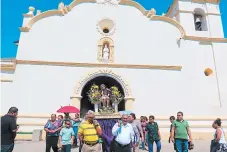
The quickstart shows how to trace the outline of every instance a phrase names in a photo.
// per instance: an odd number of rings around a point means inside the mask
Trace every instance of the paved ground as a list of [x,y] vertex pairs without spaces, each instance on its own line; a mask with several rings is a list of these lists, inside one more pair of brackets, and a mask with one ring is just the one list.
[[[24,141],[16,141],[15,145],[14,152],[45,152],[45,141],[38,142]],[[190,152],[209,152],[210,141],[198,140],[196,141],[194,141],[195,149],[192,151]],[[166,141],[162,141],[162,152],[173,152],[173,146],[167,142]],[[76,149],[72,149],[72,152],[78,152],[78,151],[77,147]]]

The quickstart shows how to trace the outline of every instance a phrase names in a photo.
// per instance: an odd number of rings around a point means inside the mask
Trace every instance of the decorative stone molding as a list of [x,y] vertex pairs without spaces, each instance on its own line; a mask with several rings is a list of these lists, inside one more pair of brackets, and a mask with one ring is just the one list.
[[105,44],[108,44],[109,50],[109,58],[108,63],[113,63],[114,61],[114,43],[112,39],[108,37],[103,37],[105,38],[100,39],[98,43],[98,53],[97,58],[98,56],[97,60],[100,62],[104,61],[103,60],[103,49]]
[[149,18],[154,17],[152,16],[156,15],[156,10],[153,8],[148,12],[147,17]]
[[183,39],[188,40],[198,41],[202,42],[206,42],[221,43],[227,43],[227,39],[223,38],[215,38],[203,37],[189,36],[184,36]]
[[220,0],[192,0],[192,2],[201,3],[208,3],[219,4],[220,2]]
[[14,59],[8,58],[10,59],[1,59],[1,63],[0,66],[2,72],[7,71],[5,72],[10,72],[15,71],[16,65],[16,60]]
[[119,83],[122,87],[124,92],[125,98],[125,106],[126,110],[132,110],[132,102],[134,102],[135,98],[132,98],[131,87],[130,89],[129,85],[125,79],[124,79],[119,75],[113,72],[112,70],[108,69],[99,69],[88,73],[82,77],[80,81],[77,84],[74,90],[74,96],[71,97],[72,101],[72,105],[78,108],[80,108],[80,101],[82,97],[81,98],[82,91],[87,82],[88,82],[93,79],[99,76],[105,76],[110,77],[114,79],[119,82]]
[[151,17],[151,20],[158,20],[167,22],[173,25],[177,28],[178,28],[181,34],[181,36],[183,39],[186,35],[184,28],[175,20],[174,20],[171,18],[164,16],[157,16],[155,15]]
[[[180,13],[186,13],[195,14],[195,11],[185,10],[178,10],[175,14],[174,16],[176,16]],[[208,16],[209,15],[215,15],[219,16],[222,14],[218,13],[214,13],[206,12],[205,11],[204,9],[204,15]],[[203,10],[203,8],[198,8],[201,9]]]
[[60,4],[59,2],[58,9],[60,12],[61,10],[63,14],[67,14],[68,12],[68,10],[62,1]]
[[124,94],[126,98],[128,97],[132,97],[131,89],[128,83],[123,77],[118,74],[114,72],[110,69],[96,69],[96,70],[89,72],[81,78],[81,79],[77,84],[74,90],[74,96],[72,97],[78,97],[76,96],[81,95],[83,89],[86,84],[86,83],[95,78],[99,76],[105,76],[110,77],[114,79],[119,82],[119,83],[122,87],[124,92]]
[[41,14],[41,10],[37,10],[36,15],[36,16],[40,14]]
[[13,82],[13,80],[9,79],[0,79],[0,82]]
[[149,11],[145,9],[142,5],[137,2],[136,2],[133,0],[121,0],[119,4],[124,5],[131,6],[137,8],[142,14],[146,16]]
[[[109,36],[113,35],[116,29],[116,25],[114,21],[108,18],[105,18],[103,19],[99,21],[98,20],[97,27],[98,32],[104,36]],[[103,29],[108,29],[109,32],[108,33],[102,32],[105,30]]]
[[35,8],[30,6],[29,8],[29,12],[27,14],[23,14],[24,17],[33,17],[34,15]]
[[104,4],[117,5],[119,4],[121,0],[97,0],[95,1],[99,4]]

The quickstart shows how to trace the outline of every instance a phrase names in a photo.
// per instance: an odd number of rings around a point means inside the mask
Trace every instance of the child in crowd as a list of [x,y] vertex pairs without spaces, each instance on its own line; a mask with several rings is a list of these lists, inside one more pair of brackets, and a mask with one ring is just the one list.
[[60,146],[62,152],[71,152],[71,146],[73,143],[74,139],[74,135],[75,135],[73,130],[71,126],[71,122],[68,120],[67,120],[63,123],[65,123],[65,126],[61,129],[59,138]]

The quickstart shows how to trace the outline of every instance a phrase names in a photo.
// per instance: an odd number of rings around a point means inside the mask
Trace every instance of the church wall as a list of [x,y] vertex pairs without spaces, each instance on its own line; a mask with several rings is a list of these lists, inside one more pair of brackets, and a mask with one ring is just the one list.
[[211,36],[209,37],[220,38],[224,38],[224,34],[222,24],[221,16],[219,15],[208,15],[207,17],[209,21],[208,25],[211,33],[210,32]]
[[14,72],[8,72],[4,71],[6,72],[2,71],[1,74],[1,79],[8,79],[12,80],[14,75]]
[[[208,34],[205,30],[205,32],[201,31],[199,31],[199,33],[195,31],[194,18],[193,14],[191,13],[180,13],[179,15],[180,21],[180,23],[184,29],[187,35],[192,36],[197,36],[201,35],[204,36],[208,36]],[[190,21],[192,22],[189,22]]]
[[[56,16],[45,18],[35,23],[29,33],[22,33],[18,53],[17,59],[28,60],[58,61],[73,62],[91,62],[96,63],[97,61],[98,42],[103,36],[97,31],[96,26],[99,20],[106,18],[112,19],[116,24],[116,30],[114,34],[111,38],[114,42],[115,53],[114,57],[115,59],[115,63],[136,64],[148,64],[152,62],[152,64],[176,64],[180,62],[175,57],[180,54],[179,49],[176,43],[176,39],[180,38],[180,33],[178,29],[169,23],[162,21],[152,21],[145,17],[140,11],[133,7],[121,5],[117,7],[106,6],[106,7],[96,4],[85,3],[77,6],[69,13],[62,17]],[[172,59],[166,57],[174,54]],[[156,56],[148,56],[152,54]],[[167,56],[163,56],[164,53]]]
[[[207,76],[204,75],[204,69],[208,67],[214,69],[213,61],[210,52],[209,46],[204,46],[204,50],[197,50],[192,47],[190,52],[186,52],[183,56],[182,67],[182,71],[134,69],[113,68],[112,70],[128,80],[132,90],[132,95],[135,99],[133,106],[133,110],[138,114],[145,115],[149,115],[151,111],[158,115],[171,115],[177,111],[181,110],[193,116],[198,116],[215,115],[212,110],[216,109],[218,114],[223,114],[223,111],[219,108],[219,104],[217,91],[217,87],[215,75]],[[66,105],[71,104],[70,96],[73,96],[74,89],[76,85],[84,75],[92,70],[96,68],[74,67],[44,66],[25,65],[18,65],[15,74],[15,78],[13,82],[14,87],[12,92],[5,92],[6,97],[10,97],[13,92],[13,96],[10,102],[6,103],[2,110],[6,111],[12,104],[17,104],[23,114],[36,113],[34,114],[50,113],[54,112],[62,105]],[[142,109],[136,109],[149,104],[150,107],[145,107]],[[201,112],[201,108],[205,108],[203,112]],[[190,43],[184,46],[189,47]],[[195,110],[191,113],[191,109]],[[32,108],[38,108],[35,110]]]
[[[215,59],[217,70],[218,79],[220,91],[221,97],[221,99],[223,107],[227,107],[227,60],[226,62],[227,56],[227,44],[221,43],[216,43],[213,45],[214,51]],[[227,112],[225,114],[227,117]]]
[[3,113],[7,113],[9,108],[13,106],[16,106],[17,104],[14,100],[13,102],[13,97],[12,95],[14,87],[14,84],[11,82],[1,82],[1,89],[0,87],[1,95],[1,112]]
[[[132,111],[136,113],[138,116],[143,115],[167,116],[174,115],[179,111],[183,111],[185,116],[196,117],[219,116],[226,116],[226,106],[221,108],[220,109],[217,95],[215,78],[214,76],[206,77],[203,73],[203,66],[199,66],[199,64],[209,65],[212,69],[212,63],[209,63],[210,55],[205,55],[205,51],[197,52],[199,51],[192,48],[191,52],[187,52],[184,56],[183,67],[182,71],[162,70],[130,69],[114,68],[110,70],[118,74],[123,78],[127,80],[132,90],[132,95],[134,99]],[[15,78],[13,84],[13,89],[8,86],[3,86],[3,92],[4,96],[2,101],[8,101],[2,107],[2,112],[7,112],[10,106],[15,106],[19,108],[21,114],[50,114],[55,113],[61,106],[72,104],[70,97],[73,96],[74,89],[76,85],[86,73],[99,69],[94,68],[76,67],[43,66],[39,65],[18,65],[15,74]],[[22,126],[22,131],[31,131],[35,128],[42,129],[42,126]],[[36,119],[35,123],[39,125],[46,122],[46,119]],[[31,120],[27,119],[19,119],[18,122],[23,123],[31,123]],[[185,47],[189,47],[189,43],[185,43]],[[161,124],[165,125],[168,124],[164,122]]]

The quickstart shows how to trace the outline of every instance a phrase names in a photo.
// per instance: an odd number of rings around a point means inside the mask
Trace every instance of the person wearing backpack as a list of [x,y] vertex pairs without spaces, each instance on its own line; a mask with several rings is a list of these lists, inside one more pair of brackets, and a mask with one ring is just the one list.
[[188,152],[188,148],[190,148],[189,145],[189,141],[191,145],[192,143],[192,137],[188,122],[187,121],[183,119],[183,112],[178,112],[177,114],[177,118],[172,124],[171,137],[171,141],[176,144],[175,145],[176,152]]
[[221,127],[221,125],[222,123],[220,118],[218,118],[213,122],[212,127],[215,129],[214,140],[211,141],[211,150],[209,151],[214,152],[227,152],[227,143],[225,139],[225,135],[224,131]]

